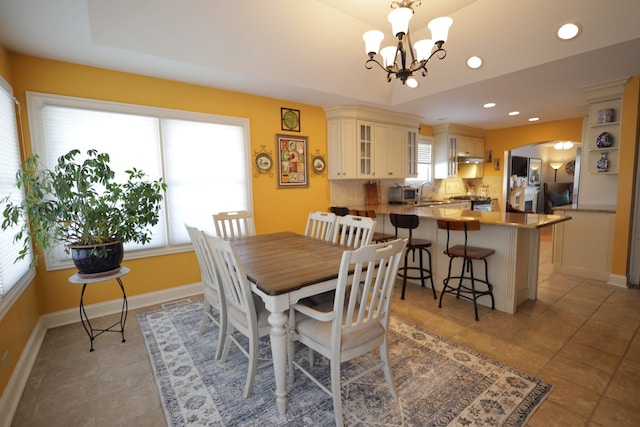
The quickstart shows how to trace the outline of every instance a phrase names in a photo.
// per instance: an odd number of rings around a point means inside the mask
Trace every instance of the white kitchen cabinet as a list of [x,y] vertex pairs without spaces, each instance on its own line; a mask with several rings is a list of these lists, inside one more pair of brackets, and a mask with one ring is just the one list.
[[466,164],[458,162],[459,157],[469,157],[484,158],[484,131],[459,125],[452,124],[434,125],[435,142],[433,149],[434,179],[444,179],[450,177],[475,178],[483,176],[484,163],[472,164]]
[[356,151],[357,145],[356,141],[357,123],[355,119],[339,119],[337,120],[328,120],[327,124],[328,144],[328,160],[327,171],[329,179],[357,179],[357,162]]
[[414,178],[418,176],[418,150],[417,131],[413,129],[405,129],[407,142],[406,147],[406,156],[404,160],[406,165],[405,176]]
[[375,164],[374,162],[375,150],[374,146],[375,142],[375,124],[376,123],[358,120],[357,123],[357,166],[357,178],[370,179],[375,178]]
[[[327,114],[328,162],[327,166],[329,179],[403,179],[417,174],[417,148],[416,141],[419,118],[417,117],[363,107],[349,106],[336,106],[324,108]],[[415,145],[412,157],[408,150],[409,140]]]
[[375,133],[374,155],[375,163],[374,174],[376,179],[406,178],[404,163],[404,156],[407,145],[407,140],[404,127],[388,125],[387,124],[375,123]]
[[484,140],[483,138],[464,136],[457,136],[457,155],[460,157],[484,158]]

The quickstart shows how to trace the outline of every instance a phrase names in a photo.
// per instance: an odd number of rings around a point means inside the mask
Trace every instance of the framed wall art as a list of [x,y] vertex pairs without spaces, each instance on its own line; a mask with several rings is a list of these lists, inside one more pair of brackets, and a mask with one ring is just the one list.
[[300,110],[298,110],[287,108],[281,108],[281,129],[284,131],[289,131],[300,132]]
[[284,188],[309,187],[308,154],[308,139],[307,137],[278,134],[276,136],[276,150],[278,170],[278,188]]
[[542,163],[541,159],[537,158],[529,158],[528,163],[528,185],[533,186],[539,186],[541,182],[541,176],[542,168],[541,170]]
[[324,155],[320,154],[319,150],[316,150],[316,154],[311,156],[311,167],[314,174],[324,176],[326,169],[326,161]]

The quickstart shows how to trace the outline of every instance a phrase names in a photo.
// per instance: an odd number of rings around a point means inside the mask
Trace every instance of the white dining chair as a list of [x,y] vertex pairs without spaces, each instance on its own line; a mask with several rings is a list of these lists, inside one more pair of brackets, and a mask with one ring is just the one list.
[[[335,298],[331,306],[310,306],[300,303],[294,304],[290,310],[290,332],[292,336],[289,346],[289,371],[292,375],[294,367],[302,372],[333,398],[336,426],[343,426],[341,388],[357,379],[375,370],[382,369],[392,395],[396,398],[396,391],[388,360],[387,339],[390,301],[400,261],[406,245],[406,239],[398,239],[393,241],[374,245],[364,246],[358,249],[344,252],[339,270]],[[330,360],[330,383],[329,387],[310,373],[310,367],[303,364],[303,357],[298,361],[295,357],[295,340]],[[378,349],[380,360],[355,376],[341,383],[341,363],[371,352]]]
[[333,243],[355,249],[362,247],[371,243],[374,228],[376,222],[371,218],[352,215],[347,215],[345,216],[339,216],[334,230]]
[[[252,394],[258,359],[259,338],[269,335],[270,327],[268,320],[269,312],[260,298],[252,292],[246,273],[241,263],[236,250],[232,242],[206,233],[205,237],[214,257],[225,296],[228,322],[221,361],[226,361],[228,357],[231,343],[235,344],[238,348],[248,359],[248,372],[243,394],[246,399]],[[242,345],[235,335],[236,331],[248,338],[248,348]]]
[[221,212],[213,215],[214,224],[217,236],[226,240],[244,236],[252,236],[256,234],[254,222],[252,214],[247,211],[232,211],[228,212]]
[[[195,227],[184,224],[191,239],[196,254],[201,274],[201,279],[203,287],[204,301],[204,310],[200,328],[199,335],[204,333],[208,319],[218,326],[218,338],[216,347],[215,358],[220,359],[226,335],[227,321],[226,307],[224,296],[213,255],[206,241],[204,232]],[[217,311],[217,319],[213,311],[213,310]]]
[[309,213],[304,235],[317,239],[328,241],[332,241],[334,229],[337,219],[334,213],[318,211]]

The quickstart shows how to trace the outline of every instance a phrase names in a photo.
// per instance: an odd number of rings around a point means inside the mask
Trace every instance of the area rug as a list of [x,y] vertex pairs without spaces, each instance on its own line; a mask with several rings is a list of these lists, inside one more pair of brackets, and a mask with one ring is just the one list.
[[[552,391],[551,385],[391,316],[389,338],[390,358],[398,394],[395,400],[390,394],[382,371],[374,372],[343,388],[342,395],[345,426],[522,426]],[[245,400],[242,396],[247,370],[247,360],[233,345],[227,363],[216,362],[214,355],[218,329],[211,322],[202,336],[198,334],[203,311],[202,301],[177,305],[138,315],[157,383],[168,425],[172,427],[185,426],[335,426],[332,399],[298,371],[293,384],[289,386],[289,399],[287,413],[279,416],[275,406],[275,382],[271,365],[258,369],[252,396]],[[343,372],[350,376],[368,363],[363,357],[343,364]],[[328,364],[321,356],[316,356],[313,370],[324,374],[325,384],[329,385]],[[260,359],[270,359],[270,344],[267,336],[260,343]],[[302,351],[297,354],[304,360],[307,353]]]

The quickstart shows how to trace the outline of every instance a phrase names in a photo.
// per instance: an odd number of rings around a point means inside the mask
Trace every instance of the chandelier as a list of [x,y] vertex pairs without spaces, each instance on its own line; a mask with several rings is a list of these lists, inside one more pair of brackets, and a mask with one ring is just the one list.
[[[428,27],[431,31],[432,39],[419,40],[412,46],[409,28],[409,23],[414,13],[413,7],[421,5],[421,0],[394,0],[391,4],[392,11],[388,14],[388,20],[391,24],[393,33],[397,40],[396,45],[384,47],[380,50],[381,43],[385,36],[380,30],[371,30],[364,33],[365,49],[369,58],[365,64],[366,69],[371,69],[374,62],[387,72],[387,81],[391,82],[393,77],[400,79],[402,83],[414,88],[418,86],[418,81],[412,76],[421,71],[423,77],[429,72],[426,67],[429,60],[436,55],[440,59],[444,59],[447,53],[442,47],[447,39],[449,28],[454,21],[449,17],[442,17],[436,18],[429,22]],[[379,52],[382,59],[382,63],[375,58]]]

